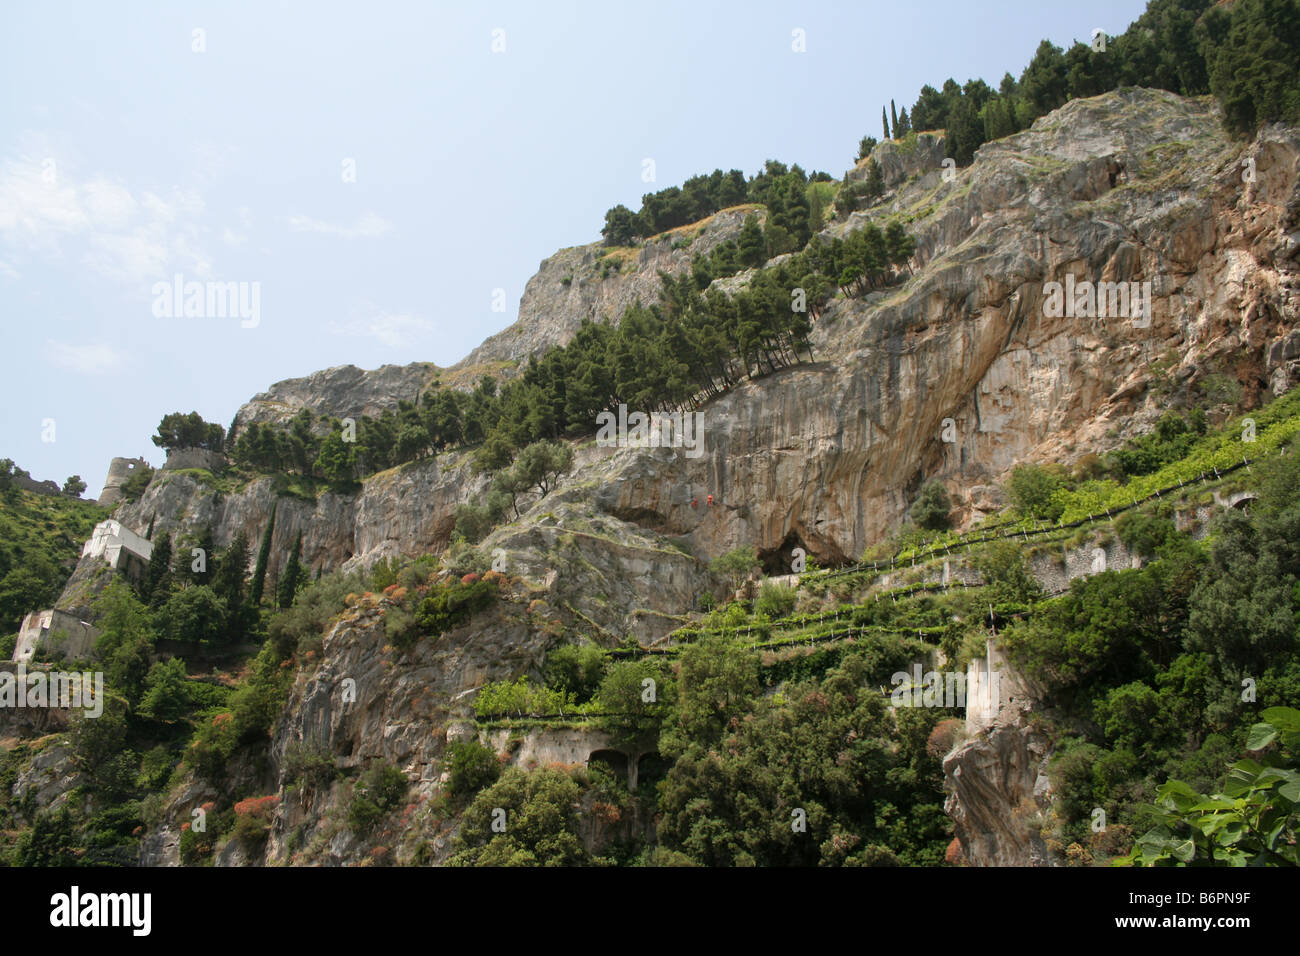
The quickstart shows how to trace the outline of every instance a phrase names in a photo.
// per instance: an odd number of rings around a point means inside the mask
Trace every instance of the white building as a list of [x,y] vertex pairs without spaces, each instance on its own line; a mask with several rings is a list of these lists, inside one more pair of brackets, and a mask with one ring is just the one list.
[[116,520],[109,519],[99,523],[95,528],[91,538],[83,545],[82,557],[102,557],[112,568],[121,570],[125,573],[131,573],[134,559],[147,566],[153,550],[151,542],[129,530]]

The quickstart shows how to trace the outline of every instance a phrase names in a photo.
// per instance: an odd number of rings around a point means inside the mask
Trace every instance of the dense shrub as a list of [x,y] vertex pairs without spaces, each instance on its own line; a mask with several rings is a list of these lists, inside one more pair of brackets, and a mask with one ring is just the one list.
[[347,811],[348,824],[359,834],[368,834],[387,814],[400,805],[408,789],[408,784],[405,775],[397,768],[387,764],[378,764],[365,772],[354,787]]
[[448,791],[457,798],[465,799],[495,782],[500,775],[501,767],[494,752],[477,741],[477,740],[452,743],[448,751],[448,763],[450,775],[448,783]]

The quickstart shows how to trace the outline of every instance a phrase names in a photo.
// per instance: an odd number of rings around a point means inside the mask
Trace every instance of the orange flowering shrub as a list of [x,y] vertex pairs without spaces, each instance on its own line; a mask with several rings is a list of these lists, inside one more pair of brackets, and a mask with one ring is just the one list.
[[964,861],[964,857],[961,844],[959,838],[954,838],[949,845],[945,853],[945,862],[954,865],[959,865]]
[[279,796],[273,794],[268,796],[250,798],[237,802],[234,806],[234,811],[237,817],[243,816],[264,817],[268,818],[279,804]]

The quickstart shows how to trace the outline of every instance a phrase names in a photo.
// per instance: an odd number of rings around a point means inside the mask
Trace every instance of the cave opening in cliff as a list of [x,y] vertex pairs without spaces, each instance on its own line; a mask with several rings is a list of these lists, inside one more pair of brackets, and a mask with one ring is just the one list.
[[802,564],[797,562],[802,555],[804,560],[815,555],[797,532],[791,530],[778,547],[773,549],[759,549],[758,556],[765,576],[777,576],[797,573],[796,568],[802,569]]

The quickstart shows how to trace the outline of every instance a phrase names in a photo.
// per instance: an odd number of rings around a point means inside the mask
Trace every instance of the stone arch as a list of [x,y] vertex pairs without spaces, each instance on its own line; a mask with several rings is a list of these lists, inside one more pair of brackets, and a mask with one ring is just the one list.
[[589,768],[599,764],[616,776],[629,777],[629,760],[627,755],[621,751],[613,749],[600,749],[591,752],[586,762]]

